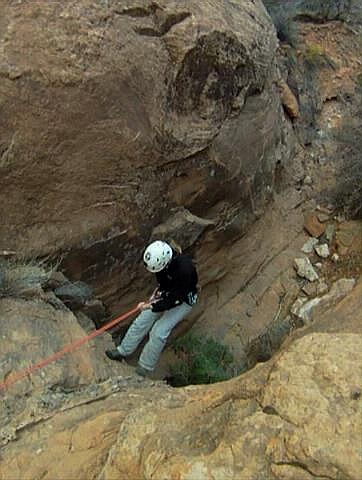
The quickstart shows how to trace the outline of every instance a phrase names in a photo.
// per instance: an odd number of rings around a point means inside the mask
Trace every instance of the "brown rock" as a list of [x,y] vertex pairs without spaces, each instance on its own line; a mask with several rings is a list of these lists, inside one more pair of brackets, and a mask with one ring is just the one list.
[[299,105],[297,100],[294,94],[288,85],[284,80],[280,80],[279,85],[281,100],[282,104],[290,118],[294,120],[298,118],[300,114]]
[[319,238],[325,231],[326,227],[326,225],[322,224],[318,219],[317,215],[313,214],[315,213],[310,213],[305,216],[304,223],[304,229],[313,237]]
[[276,65],[278,43],[273,26],[261,2],[179,1],[171,0],[112,2],[108,1],[46,2],[46,8],[39,8],[39,2],[13,2],[7,0],[0,2],[0,99],[1,106],[0,250],[11,249],[25,255],[42,256],[63,251],[67,275],[73,280],[94,281],[94,271],[102,286],[103,297],[120,298],[120,290],[129,289],[128,278],[137,276],[134,266],[135,249],[141,249],[155,226],[168,220],[175,205],[185,205],[195,214],[207,219],[217,203],[225,200],[225,215],[218,218],[221,232],[228,229],[233,236],[244,233],[254,214],[270,197],[278,158],[289,159],[294,141],[290,126],[284,119],[274,87],[279,75]]

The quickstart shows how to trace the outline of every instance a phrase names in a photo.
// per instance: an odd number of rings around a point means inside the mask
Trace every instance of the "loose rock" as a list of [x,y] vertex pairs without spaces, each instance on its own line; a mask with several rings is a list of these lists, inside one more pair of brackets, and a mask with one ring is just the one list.
[[325,225],[320,222],[315,214],[309,214],[305,216],[304,224],[304,228],[311,236],[319,238],[325,231],[326,227]]
[[320,281],[317,286],[317,293],[318,295],[322,295],[328,291],[328,286],[324,281]]
[[302,291],[307,295],[310,297],[312,297],[316,296],[317,292],[317,285],[314,283],[312,283],[308,282],[307,284],[302,287]]
[[301,308],[306,302],[308,299],[305,297],[299,297],[294,303],[291,308],[291,313],[297,316],[298,316],[299,312]]
[[332,256],[332,261],[336,263],[337,262],[339,261],[339,255],[336,253],[335,252]]
[[354,279],[340,279],[333,284],[331,291],[322,297],[318,297],[308,301],[301,304],[299,310],[297,304],[293,312],[296,316],[303,320],[306,324],[312,322],[316,312],[320,312],[325,310],[329,308],[334,304],[341,300],[352,290],[356,283]]
[[74,309],[78,309],[84,306],[87,301],[91,299],[92,293],[92,289],[84,282],[79,281],[72,283],[70,282],[55,289],[54,293],[55,293],[57,297],[61,299],[69,308]]
[[280,94],[281,96],[281,101],[285,110],[291,119],[294,120],[298,118],[300,114],[299,106],[298,101],[294,94],[291,90],[287,83],[282,79],[279,83]]
[[330,217],[328,214],[321,212],[322,213],[318,213],[317,217],[319,221],[323,223],[328,221]]
[[53,271],[50,275],[50,276],[45,285],[45,288],[53,290],[69,282],[69,281],[63,273],[59,271]]
[[296,258],[294,261],[298,276],[305,278],[310,281],[312,282],[318,280],[319,277],[313,266],[310,261],[308,257],[305,257],[301,258]]
[[328,245],[326,244],[323,244],[319,245],[315,245],[314,249],[318,255],[319,256],[323,258],[328,258],[330,254]]
[[305,176],[304,180],[304,184],[306,185],[310,185],[314,182],[312,182],[312,178],[308,175],[306,176]]
[[335,236],[335,226],[332,224],[328,224],[325,231],[325,237],[329,245],[330,246],[331,246],[334,240]]
[[302,250],[303,253],[309,254],[313,252],[314,247],[318,244],[318,239],[313,237],[312,237],[306,241],[301,250]]

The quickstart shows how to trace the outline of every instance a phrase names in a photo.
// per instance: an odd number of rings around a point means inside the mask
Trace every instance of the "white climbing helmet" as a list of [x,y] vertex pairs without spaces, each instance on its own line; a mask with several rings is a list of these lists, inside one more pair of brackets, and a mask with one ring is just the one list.
[[148,271],[154,273],[159,272],[165,268],[172,259],[172,249],[170,245],[163,241],[157,240],[150,244],[146,249],[143,256],[144,263]]

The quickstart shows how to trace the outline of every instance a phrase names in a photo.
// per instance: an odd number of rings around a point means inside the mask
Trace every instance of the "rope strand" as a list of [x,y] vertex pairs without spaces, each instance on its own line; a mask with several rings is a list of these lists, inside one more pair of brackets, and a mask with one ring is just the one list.
[[139,311],[138,306],[109,322],[100,328],[95,330],[88,335],[79,339],[72,343],[67,345],[57,352],[35,364],[31,364],[23,370],[9,376],[4,382],[0,383],[0,391],[7,389],[11,385],[24,378],[30,375],[35,371],[45,367],[47,365],[59,359],[65,355],[75,350],[92,339],[100,335],[111,328]]

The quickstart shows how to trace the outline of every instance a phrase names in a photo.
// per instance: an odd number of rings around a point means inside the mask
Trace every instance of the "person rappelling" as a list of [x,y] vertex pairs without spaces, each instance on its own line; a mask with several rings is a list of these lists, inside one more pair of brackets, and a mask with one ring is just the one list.
[[190,256],[178,253],[166,242],[158,240],[152,243],[145,249],[143,257],[144,265],[148,271],[155,274],[158,285],[148,301],[139,303],[138,308],[142,311],[131,325],[119,346],[115,349],[104,351],[111,360],[122,360],[132,354],[149,332],[149,338],[139,358],[136,373],[143,376],[148,376],[155,369],[162,351],[173,328],[184,319],[186,315],[190,313],[198,298],[198,291],[197,287],[198,277],[196,269]]

